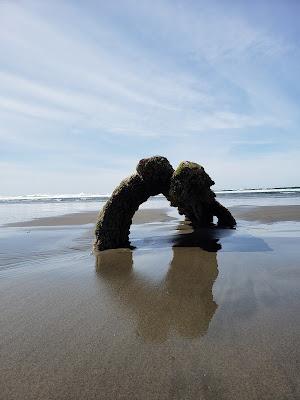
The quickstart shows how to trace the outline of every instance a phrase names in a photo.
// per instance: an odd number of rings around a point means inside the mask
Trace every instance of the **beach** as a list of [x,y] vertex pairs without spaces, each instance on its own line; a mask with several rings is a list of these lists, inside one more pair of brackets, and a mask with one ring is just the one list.
[[300,400],[300,110],[299,50],[300,30],[300,0],[256,1],[162,0],[158,1],[0,0],[0,279],[0,400]]
[[23,219],[15,204],[6,210],[17,210],[5,219],[0,229],[1,250],[0,255],[0,344],[1,352],[0,375],[1,399],[252,399],[296,399],[300,397],[300,315],[300,273],[299,256],[300,234],[300,205],[298,197],[267,200],[258,196],[239,199],[230,195],[221,201],[230,208],[238,223],[236,229],[203,229],[196,232],[163,200],[149,200],[150,206],[139,210],[134,217],[130,238],[135,250],[123,249],[93,252],[93,228],[100,207],[68,204],[61,206],[61,211],[52,212],[50,205],[35,206]]

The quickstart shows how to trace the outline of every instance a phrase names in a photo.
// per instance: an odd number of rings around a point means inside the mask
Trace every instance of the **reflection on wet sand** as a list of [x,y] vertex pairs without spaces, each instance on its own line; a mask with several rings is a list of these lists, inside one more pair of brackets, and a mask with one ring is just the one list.
[[216,252],[208,252],[196,247],[174,247],[172,260],[164,277],[158,281],[140,275],[134,270],[138,263],[143,263],[143,256],[137,256],[129,250],[121,249],[101,252],[96,255],[96,268],[99,278],[106,283],[113,296],[128,310],[133,314],[137,324],[136,334],[146,341],[157,342],[164,342],[168,337],[169,333],[173,331],[183,337],[194,338],[205,334],[212,318],[218,306],[213,299],[212,288],[218,274]]

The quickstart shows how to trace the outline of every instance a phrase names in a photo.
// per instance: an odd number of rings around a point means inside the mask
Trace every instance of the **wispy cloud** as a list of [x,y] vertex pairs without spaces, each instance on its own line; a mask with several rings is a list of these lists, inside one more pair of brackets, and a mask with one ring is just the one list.
[[[293,142],[293,152],[298,144],[296,137],[300,118],[297,103],[298,99],[283,76],[278,80],[284,64],[285,70],[295,73],[295,65],[300,59],[295,38],[256,22],[255,17],[247,18],[247,5],[242,13],[229,4],[225,7],[211,2],[195,2],[165,1],[152,3],[127,0],[118,4],[91,1],[71,3],[63,2],[40,3],[36,1],[2,2],[0,16],[0,137],[8,159],[18,167],[17,158],[20,150],[24,149],[29,154],[23,167],[33,168],[38,162],[37,151],[48,161],[43,164],[45,170],[54,162],[58,162],[62,169],[74,163],[78,168],[89,159],[89,165],[95,165],[94,177],[99,166],[109,158],[120,170],[128,168],[141,156],[159,152],[178,160],[194,156],[194,147],[200,158],[202,150],[208,159],[217,153],[235,159],[232,150],[239,151],[236,161],[240,163],[244,150],[233,143],[249,139],[251,131],[260,132],[262,142],[268,140],[271,134],[278,150],[283,135],[278,136],[276,132],[286,131],[285,140]],[[102,178],[103,190],[107,192],[116,182]],[[8,175],[2,190],[12,190]],[[30,183],[28,191],[36,191]]]

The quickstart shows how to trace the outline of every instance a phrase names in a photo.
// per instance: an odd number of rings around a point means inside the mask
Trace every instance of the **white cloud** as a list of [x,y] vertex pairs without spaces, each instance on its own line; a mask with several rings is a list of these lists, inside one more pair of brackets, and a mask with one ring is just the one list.
[[[281,129],[293,131],[300,121],[298,105],[269,71],[294,49],[294,45],[275,33],[233,12],[210,3],[185,3],[164,1],[152,3],[145,1],[138,2],[127,0],[118,5],[88,2],[89,6],[72,3],[50,2],[8,2],[0,4],[0,87],[0,137],[3,145],[34,151],[41,150],[54,162],[56,152],[67,160],[71,152],[75,161],[84,163],[89,159],[96,159],[95,154],[101,150],[94,148],[98,138],[101,143],[103,155],[99,153],[99,162],[111,159],[119,170],[141,155],[158,152],[168,155],[175,161],[186,157],[198,159],[204,156],[207,162],[229,156],[230,145],[249,140],[249,131],[261,128],[263,142],[270,141],[264,138],[264,130]],[[71,173],[60,175],[60,179],[77,184]],[[31,166],[29,161],[30,176],[34,177],[34,155]],[[101,177],[106,186],[110,184],[109,179]],[[14,187],[6,180],[6,189]],[[226,173],[219,178],[227,182]],[[55,179],[50,179],[51,185],[55,185]],[[110,146],[111,137],[116,141]]]

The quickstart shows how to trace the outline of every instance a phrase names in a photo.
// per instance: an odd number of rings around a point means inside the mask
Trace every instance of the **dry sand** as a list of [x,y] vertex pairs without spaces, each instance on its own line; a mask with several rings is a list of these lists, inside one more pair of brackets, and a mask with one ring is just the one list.
[[[14,223],[10,223],[5,225],[7,227],[18,227],[51,226],[83,225],[95,223],[97,219],[98,211],[88,211],[86,212],[82,212],[66,214],[59,216],[38,218],[28,221],[22,221]],[[158,222],[164,222],[169,221],[175,219],[167,215],[167,209],[160,208],[162,209],[141,209],[136,212],[133,219],[133,224],[142,224],[155,221]]]

